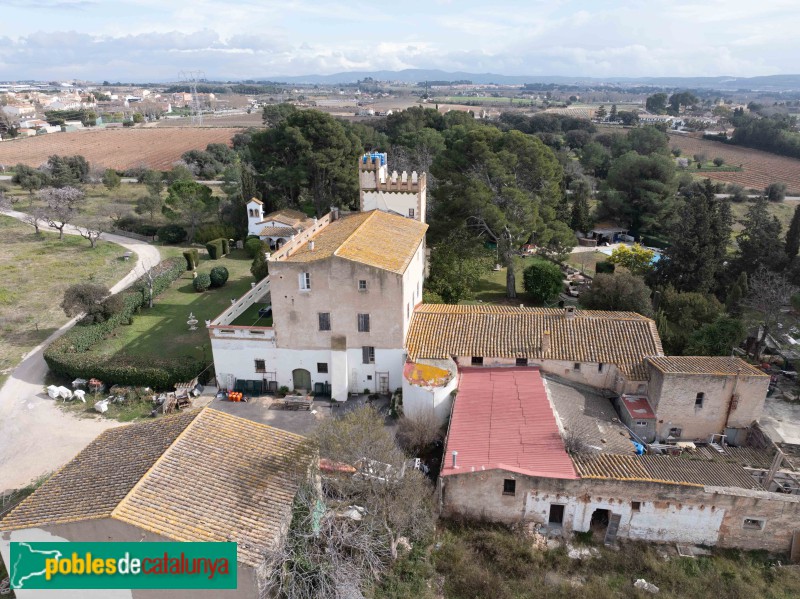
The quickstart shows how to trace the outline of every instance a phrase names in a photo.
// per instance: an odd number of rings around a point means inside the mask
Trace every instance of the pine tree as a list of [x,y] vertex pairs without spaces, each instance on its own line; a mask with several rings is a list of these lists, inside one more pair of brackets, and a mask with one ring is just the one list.
[[757,271],[762,266],[770,270],[776,271],[781,269],[785,264],[786,260],[783,244],[780,239],[781,227],[777,217],[769,215],[767,199],[762,196],[749,208],[742,223],[744,228],[737,237],[738,251],[734,266],[737,270],[745,272],[750,275]]
[[609,116],[609,121],[615,122],[617,119],[618,114],[617,109],[617,105],[613,104],[610,111]]
[[786,235],[785,247],[785,251],[789,261],[795,258],[800,250],[800,204],[795,209],[791,222]]
[[573,230],[579,231],[585,234],[591,228],[592,222],[588,201],[590,193],[590,188],[588,182],[584,179],[578,179],[572,183],[571,188],[573,201],[569,224]]

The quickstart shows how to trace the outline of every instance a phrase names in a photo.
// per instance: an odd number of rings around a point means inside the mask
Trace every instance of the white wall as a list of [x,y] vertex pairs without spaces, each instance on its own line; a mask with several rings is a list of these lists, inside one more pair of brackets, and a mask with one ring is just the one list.
[[418,194],[414,192],[403,192],[369,191],[363,191],[363,211],[379,210],[386,212],[393,211],[405,217],[409,217],[409,208],[414,210],[414,219],[420,220]]
[[406,337],[415,306],[422,302],[422,288],[424,280],[425,256],[425,245],[423,241],[417,249],[411,262],[407,268],[403,276],[403,322],[402,337],[404,341]]
[[402,385],[403,395],[403,412],[408,417],[423,416],[433,411],[439,421],[444,424],[448,421],[452,407],[453,401],[452,393],[458,386],[459,380],[456,375],[444,387],[425,387],[412,384],[404,376]]

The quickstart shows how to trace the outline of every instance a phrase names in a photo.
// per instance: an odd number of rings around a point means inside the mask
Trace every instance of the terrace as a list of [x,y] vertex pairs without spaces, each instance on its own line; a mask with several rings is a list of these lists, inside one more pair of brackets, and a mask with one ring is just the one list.
[[211,337],[219,339],[242,338],[267,341],[273,348],[275,344],[275,333],[272,327],[273,321],[271,308],[269,276],[261,281],[253,284],[250,290],[237,300],[233,300],[231,305],[216,318],[207,324]]

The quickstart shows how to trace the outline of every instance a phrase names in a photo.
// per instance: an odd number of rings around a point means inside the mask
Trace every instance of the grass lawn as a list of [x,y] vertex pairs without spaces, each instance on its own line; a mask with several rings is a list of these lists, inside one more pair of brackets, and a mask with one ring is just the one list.
[[[215,266],[226,266],[231,276],[224,287],[199,293],[194,290],[192,273],[187,272],[156,300],[153,309],[144,308],[135,318],[131,325],[118,328],[113,335],[94,347],[92,351],[107,355],[110,361],[119,355],[126,355],[174,357],[190,356],[211,362],[210,340],[203,321],[213,319],[229,306],[231,299],[240,297],[251,288],[252,277],[249,271],[251,260],[243,250],[235,250],[230,254],[217,261],[201,259],[197,273],[207,273]],[[198,320],[197,330],[189,332],[187,322],[191,311]]]
[[267,327],[272,326],[273,322],[272,316],[264,317],[260,317],[258,313],[260,309],[268,307],[268,304],[256,302],[252,305],[236,318],[231,324],[235,326],[262,326]]
[[[795,200],[790,202],[768,202],[768,209],[769,213],[777,217],[782,226],[782,235],[785,235],[791,221],[796,206],[798,205]],[[744,229],[740,223],[745,217],[748,210],[754,202],[731,202],[730,205],[734,220],[733,231],[737,233]]]
[[507,271],[505,267],[497,271],[489,270],[480,281],[475,292],[474,299],[460,302],[466,304],[486,303],[518,306],[520,304],[535,306],[526,296],[523,284],[523,271],[532,259],[515,256],[515,269],[517,298],[512,299],[506,298],[506,281]]
[[0,280],[0,385],[25,354],[45,339],[68,320],[59,305],[65,289],[73,283],[92,281],[110,287],[132,269],[132,262],[125,262],[121,259],[124,249],[115,244],[101,240],[96,248],[90,248],[88,241],[78,236],[67,236],[60,242],[56,233],[43,233],[40,238],[35,235],[32,228],[10,217],[0,216],[0,273],[4,274]]
[[595,268],[597,263],[608,259],[610,256],[596,250],[592,252],[576,252],[569,255],[566,260],[566,263],[592,277],[595,275]]

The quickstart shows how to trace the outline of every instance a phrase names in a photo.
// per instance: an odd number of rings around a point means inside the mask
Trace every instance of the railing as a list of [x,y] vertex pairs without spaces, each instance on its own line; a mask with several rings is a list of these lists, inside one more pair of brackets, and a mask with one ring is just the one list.
[[276,334],[274,328],[270,327],[246,326],[216,325],[209,325],[209,334],[212,339],[241,339],[265,342],[267,347],[276,347]]
[[[211,325],[222,325],[227,326],[243,313],[259,299],[268,293],[270,288],[268,276],[254,285],[249,291],[235,302],[215,319],[211,323]],[[265,327],[254,327],[257,328],[267,328]]]
[[312,238],[315,234],[332,222],[330,213],[321,218],[317,219],[314,224],[301,232],[293,236],[291,240],[284,244],[281,248],[270,255],[269,261],[275,261],[282,260],[290,256],[296,251],[307,241]]

